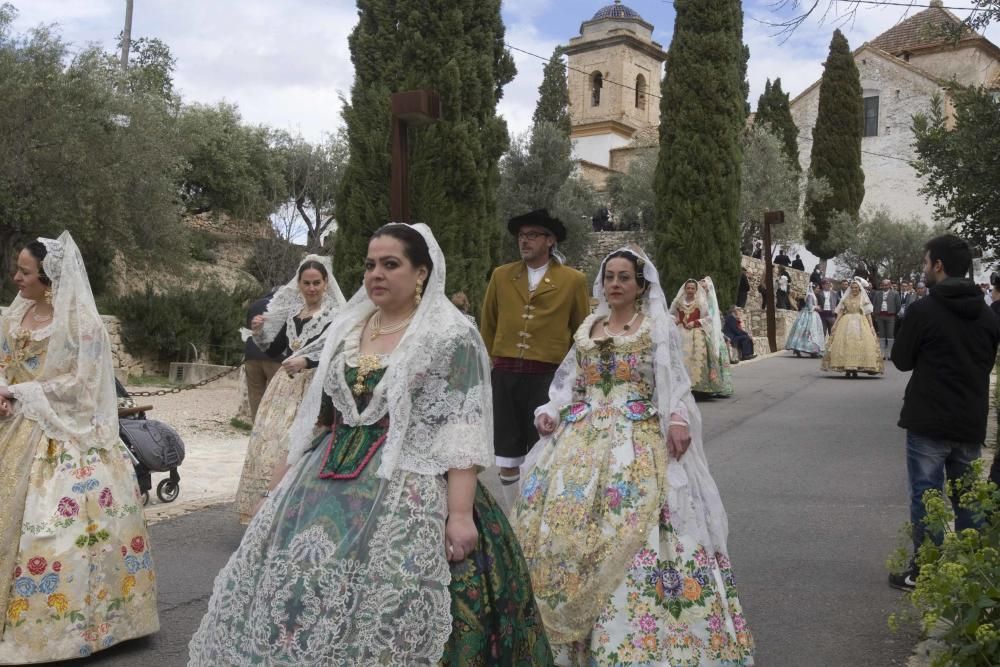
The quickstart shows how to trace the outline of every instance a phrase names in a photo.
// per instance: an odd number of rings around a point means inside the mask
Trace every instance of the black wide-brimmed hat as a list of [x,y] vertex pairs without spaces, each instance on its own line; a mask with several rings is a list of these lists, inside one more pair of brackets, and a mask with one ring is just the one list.
[[567,235],[567,231],[564,225],[559,219],[552,217],[546,209],[539,209],[513,218],[508,221],[508,230],[513,235],[517,235],[519,229],[523,226],[531,225],[542,227],[550,231],[555,237],[558,243],[564,241]]

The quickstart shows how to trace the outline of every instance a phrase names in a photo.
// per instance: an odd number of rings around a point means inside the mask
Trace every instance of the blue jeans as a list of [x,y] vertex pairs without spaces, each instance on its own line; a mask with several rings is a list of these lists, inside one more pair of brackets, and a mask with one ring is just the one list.
[[[968,470],[971,464],[980,457],[981,445],[977,443],[963,443],[920,435],[908,430],[906,434],[907,454],[907,467],[910,489],[910,519],[913,526],[914,553],[924,541],[927,531],[924,521],[926,514],[923,498],[924,492],[930,489],[943,490],[945,477],[949,480],[959,480]],[[952,497],[951,501],[956,514],[955,527],[957,531],[980,527],[969,511],[958,507],[958,497]],[[939,534],[931,534],[934,543],[940,544],[943,536]]]

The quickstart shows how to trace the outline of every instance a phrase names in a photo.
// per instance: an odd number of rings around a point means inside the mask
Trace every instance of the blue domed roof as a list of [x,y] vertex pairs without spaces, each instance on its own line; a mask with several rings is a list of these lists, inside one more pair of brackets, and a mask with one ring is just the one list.
[[636,18],[641,19],[639,13],[629,7],[621,4],[621,0],[615,0],[614,4],[609,5],[602,8],[594,14],[592,20],[597,20],[611,18]]

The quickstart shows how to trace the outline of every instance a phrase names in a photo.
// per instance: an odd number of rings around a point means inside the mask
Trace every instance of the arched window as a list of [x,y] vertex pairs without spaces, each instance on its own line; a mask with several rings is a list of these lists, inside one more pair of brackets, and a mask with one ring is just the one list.
[[635,86],[635,106],[637,109],[644,110],[646,109],[646,96],[647,87],[645,78],[641,73],[636,77]]
[[592,73],[591,78],[592,106],[599,106],[601,99],[601,92],[603,84],[603,76],[599,70]]

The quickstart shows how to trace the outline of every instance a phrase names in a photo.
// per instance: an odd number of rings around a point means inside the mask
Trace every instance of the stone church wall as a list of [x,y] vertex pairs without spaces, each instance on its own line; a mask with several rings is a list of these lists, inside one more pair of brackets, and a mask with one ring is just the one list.
[[[862,165],[865,175],[864,208],[885,206],[893,215],[904,218],[915,218],[927,223],[931,223],[933,208],[919,192],[922,182],[908,161],[916,158],[913,148],[912,115],[930,111],[931,97],[940,91],[939,85],[893,58],[882,55],[871,49],[863,49],[855,55],[865,96],[879,96],[878,136],[864,137],[862,141]],[[795,100],[791,110],[794,121],[799,130],[799,161],[805,174],[809,171],[812,129],[815,125],[818,108],[819,87],[817,86]]]

